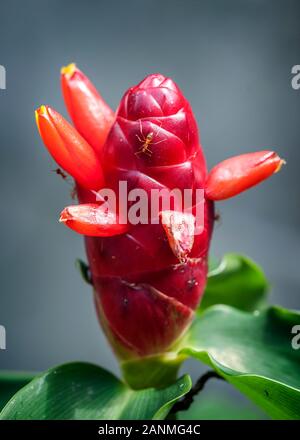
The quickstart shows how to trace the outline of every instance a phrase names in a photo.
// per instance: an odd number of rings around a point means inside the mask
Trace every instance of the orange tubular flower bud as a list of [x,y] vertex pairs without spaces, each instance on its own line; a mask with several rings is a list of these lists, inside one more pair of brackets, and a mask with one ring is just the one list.
[[285,163],[275,152],[269,151],[260,151],[241,155],[230,158],[216,165],[211,171],[208,176],[206,184],[205,193],[207,198],[215,201],[227,199],[236,195],[261,182],[280,170],[281,166]]
[[95,204],[83,204],[79,205],[71,206],[65,208],[61,213],[59,221],[65,223],[70,228],[78,233],[88,236],[109,237],[125,233],[128,229],[128,224],[118,224],[118,218],[115,213],[109,211],[105,204],[101,205]]
[[41,106],[36,112],[36,120],[39,131],[43,141],[55,161],[81,185],[87,189],[99,190],[104,185],[104,181],[102,169],[100,161],[93,149],[77,132],[59,113],[47,106]]
[[114,118],[114,113],[102,98],[88,78],[73,63],[61,69],[61,80],[64,99],[71,118],[75,126],[78,131],[94,149],[96,153],[100,153],[113,122]]

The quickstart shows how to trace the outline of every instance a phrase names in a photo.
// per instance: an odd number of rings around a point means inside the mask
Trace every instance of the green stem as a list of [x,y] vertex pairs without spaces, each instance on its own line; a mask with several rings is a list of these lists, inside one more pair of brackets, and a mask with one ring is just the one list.
[[169,415],[175,414],[180,411],[185,411],[189,409],[189,408],[193,402],[196,395],[204,389],[206,382],[212,378],[215,378],[223,380],[224,380],[222,376],[220,376],[217,372],[213,371],[208,371],[202,376],[198,379],[196,383],[188,393],[184,396],[182,400],[176,402],[170,411]]
[[124,379],[131,388],[136,389],[141,389],[151,387],[160,388],[165,387],[173,383],[178,378],[178,371],[182,363],[186,358],[183,356],[174,355],[174,353],[166,353],[159,355],[155,355],[138,359],[134,359],[122,362],[120,364]]

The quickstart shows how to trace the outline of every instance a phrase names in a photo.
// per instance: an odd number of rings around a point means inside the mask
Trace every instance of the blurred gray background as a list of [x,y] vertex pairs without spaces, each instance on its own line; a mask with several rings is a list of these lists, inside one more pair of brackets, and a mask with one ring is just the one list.
[[[300,63],[300,3],[295,0],[234,0],[220,1],[172,0],[82,1],[74,0],[0,1],[0,63],[7,69],[7,90],[0,90],[1,212],[1,269],[0,323],[7,329],[7,351],[0,351],[0,369],[41,370],[69,360],[89,360],[117,372],[117,365],[97,323],[89,287],[83,283],[74,266],[75,258],[84,256],[82,239],[58,223],[58,214],[65,205],[70,203],[70,186],[52,171],[55,167],[37,134],[33,112],[41,103],[50,104],[66,116],[59,84],[59,72],[61,66],[73,61],[89,75],[107,101],[115,108],[124,91],[150,73],[159,72],[173,77],[191,102],[199,124],[202,141],[209,167],[229,156],[266,148],[273,148],[288,161],[282,172],[260,186],[234,199],[218,204],[223,219],[216,228],[212,245],[212,255],[219,256],[228,251],[244,252],[262,265],[273,286],[271,301],[293,308],[300,307],[299,184],[300,152],[300,92],[291,88],[291,67]],[[198,374],[198,365],[192,364],[193,375]]]

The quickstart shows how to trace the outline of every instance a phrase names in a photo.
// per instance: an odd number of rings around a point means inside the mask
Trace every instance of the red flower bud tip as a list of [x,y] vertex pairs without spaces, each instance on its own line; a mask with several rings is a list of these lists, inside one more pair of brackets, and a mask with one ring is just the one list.
[[105,141],[114,119],[114,113],[102,98],[88,78],[73,63],[61,69],[61,81],[63,94],[66,105],[71,118],[77,130],[92,147],[96,153],[100,153]]
[[128,226],[125,224],[119,224],[117,216],[104,205],[94,204],[83,204],[79,205],[66,207],[62,212],[58,221],[65,223],[70,228],[78,233],[88,236],[109,237],[124,233],[128,230]]
[[93,149],[61,115],[49,107],[42,105],[36,112],[36,121],[41,136],[47,148],[54,159],[60,166],[76,180],[79,184],[88,189],[98,190],[104,185],[104,181],[102,169],[100,161]]
[[182,264],[185,262],[193,247],[194,242],[195,224],[195,219],[193,214],[185,213],[174,211],[162,211],[160,214],[163,227],[165,231],[171,248],[174,254],[179,260]]
[[214,201],[227,199],[236,195],[248,189],[266,179],[280,170],[281,166],[286,163],[275,152],[269,151],[260,151],[241,155],[230,158],[216,165],[211,171],[208,176],[206,184],[205,193],[207,198]]

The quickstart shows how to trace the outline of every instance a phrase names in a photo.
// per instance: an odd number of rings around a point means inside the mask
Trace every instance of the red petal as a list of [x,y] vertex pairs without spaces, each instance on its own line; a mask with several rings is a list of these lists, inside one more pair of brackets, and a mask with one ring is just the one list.
[[114,120],[114,113],[102,98],[94,86],[86,76],[73,63],[61,69],[61,77],[62,89],[66,105],[69,113],[77,130],[93,148],[95,152],[100,153],[105,142],[106,138]]
[[221,162],[212,169],[208,176],[205,192],[207,198],[214,200],[223,200],[234,196],[259,183],[269,177],[274,173],[279,171],[281,167],[285,162],[273,151],[261,151],[233,157]]
[[109,237],[125,233],[128,229],[128,225],[120,224],[119,225],[117,216],[113,212],[109,211],[105,204],[101,205],[95,204],[83,204],[79,205],[71,206],[65,208],[62,212],[59,221],[65,223],[70,228],[80,234],[90,236]]
[[47,106],[41,106],[36,112],[36,119],[40,134],[47,148],[54,159],[60,166],[85,188],[98,190],[103,187],[104,181],[101,164],[93,149],[79,134],[59,113]]

